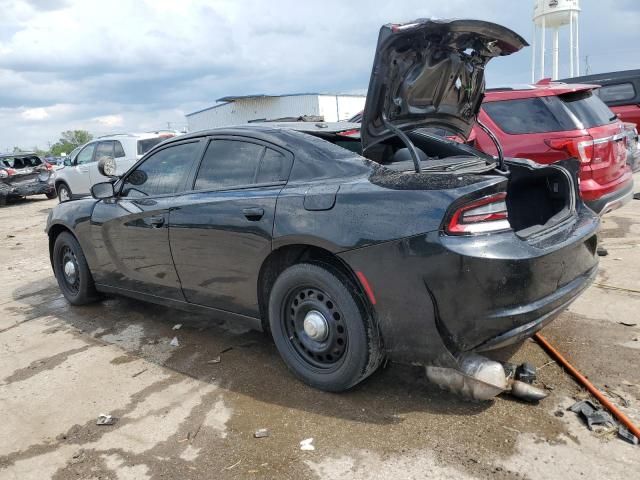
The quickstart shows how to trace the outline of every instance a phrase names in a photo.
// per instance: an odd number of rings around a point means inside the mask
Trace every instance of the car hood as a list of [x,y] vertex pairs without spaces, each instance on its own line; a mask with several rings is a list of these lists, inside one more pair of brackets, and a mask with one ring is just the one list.
[[447,129],[466,138],[475,122],[484,94],[485,85],[484,70],[490,58],[512,54],[528,45],[524,39],[510,29],[493,23],[475,20],[437,20],[421,19],[405,24],[385,24],[380,31],[363,115],[361,137],[364,150],[373,145],[394,135],[393,129],[410,130],[427,126],[433,126]]

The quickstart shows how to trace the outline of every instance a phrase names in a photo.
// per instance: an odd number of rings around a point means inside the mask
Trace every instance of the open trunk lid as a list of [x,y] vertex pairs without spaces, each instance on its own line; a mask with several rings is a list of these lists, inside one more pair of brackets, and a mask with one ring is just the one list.
[[474,20],[461,20],[443,21],[422,19],[406,24],[389,24],[381,27],[362,122],[362,142],[364,150],[394,135],[394,129],[407,130],[430,126],[448,129],[466,138],[476,120],[485,89],[484,69],[490,58],[511,54],[528,45],[524,39],[514,32],[502,26],[489,22]]

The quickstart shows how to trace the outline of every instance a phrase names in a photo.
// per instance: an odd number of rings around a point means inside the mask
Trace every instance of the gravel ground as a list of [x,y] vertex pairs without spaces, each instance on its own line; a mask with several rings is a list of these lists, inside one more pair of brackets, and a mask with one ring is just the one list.
[[[540,385],[550,388],[550,396],[538,405],[525,404],[505,395],[487,403],[465,402],[428,384],[421,369],[389,364],[350,392],[339,394],[321,393],[298,382],[288,373],[268,336],[210,318],[116,297],[85,307],[70,307],[59,292],[50,270],[44,224],[55,202],[36,198],[14,203],[0,210],[0,427],[0,479],[86,479],[213,478],[346,479],[399,478],[461,479],[640,478],[640,450],[606,432],[592,433],[566,407],[587,396],[532,340],[497,355],[538,366]],[[601,269],[596,284],[542,333],[636,422],[640,424],[640,254],[640,200],[605,217],[600,240],[610,253],[601,259]],[[103,412],[118,418],[113,426],[96,426],[96,418]],[[300,450],[300,441],[313,437],[314,451]],[[253,438],[259,428],[270,430],[267,438]],[[180,346],[169,345],[175,335]]]

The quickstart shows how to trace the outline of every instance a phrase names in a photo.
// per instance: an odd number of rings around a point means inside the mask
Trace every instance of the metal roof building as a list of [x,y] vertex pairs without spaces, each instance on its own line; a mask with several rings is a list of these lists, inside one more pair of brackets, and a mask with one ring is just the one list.
[[186,115],[189,132],[231,125],[237,125],[250,122],[280,119],[286,118],[290,119],[304,116],[321,117],[327,122],[333,122],[348,119],[357,113],[363,110],[366,96],[362,95],[309,93],[283,95],[251,95],[223,97],[217,100],[218,104]]

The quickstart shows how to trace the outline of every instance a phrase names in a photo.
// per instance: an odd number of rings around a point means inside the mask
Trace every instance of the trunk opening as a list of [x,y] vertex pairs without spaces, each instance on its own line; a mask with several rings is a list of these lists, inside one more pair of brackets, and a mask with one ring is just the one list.
[[574,194],[575,188],[570,176],[561,168],[555,167],[549,167],[538,169],[531,169],[523,166],[510,164],[511,174],[507,189],[506,202],[511,226],[519,237],[528,237],[547,229],[563,221],[573,213],[574,207]]

